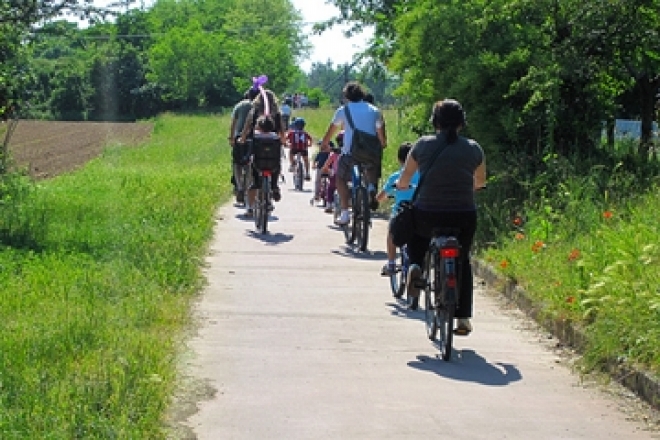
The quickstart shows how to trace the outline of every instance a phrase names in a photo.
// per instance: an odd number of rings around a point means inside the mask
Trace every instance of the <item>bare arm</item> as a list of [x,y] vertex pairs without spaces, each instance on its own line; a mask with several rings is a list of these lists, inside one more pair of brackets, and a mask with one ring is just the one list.
[[486,179],[487,181],[486,169],[485,156],[482,162],[475,171],[474,176],[474,185],[475,191],[486,187]]
[[229,139],[230,143],[232,146],[233,147],[235,143],[235,134],[237,119],[234,117],[233,116],[231,123]]
[[240,137],[240,141],[241,143],[245,143],[249,134],[252,123],[254,109],[252,109],[248,114]]
[[398,180],[396,184],[397,189],[402,190],[409,189],[411,179],[418,167],[417,161],[413,158],[411,154],[408,154],[404,167]]
[[326,132],[322,140],[322,145],[324,146],[328,146],[330,141],[336,132],[338,128],[335,124],[331,123],[326,131]]

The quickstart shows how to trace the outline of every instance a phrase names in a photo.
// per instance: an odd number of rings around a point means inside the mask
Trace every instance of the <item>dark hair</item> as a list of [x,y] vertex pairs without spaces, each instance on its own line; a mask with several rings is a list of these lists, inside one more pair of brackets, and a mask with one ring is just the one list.
[[[265,89],[264,93],[268,101],[269,106],[270,114],[275,114],[279,113],[279,107],[274,93],[270,89]],[[258,114],[262,115],[265,111],[264,95],[257,91],[257,95],[253,101],[253,108],[257,110]]]
[[413,146],[411,142],[405,142],[400,145],[397,153],[397,157],[400,162],[405,162]]
[[262,115],[257,118],[256,125],[255,123],[256,128],[262,132],[272,132],[276,131],[276,125],[271,115]]
[[359,102],[364,100],[366,94],[364,88],[356,81],[351,81],[346,84],[343,89],[343,94],[345,98],[349,101],[354,102]]
[[257,89],[250,88],[245,92],[244,97],[245,99],[249,99],[250,101],[254,100],[259,93],[259,90]]
[[444,130],[446,133],[448,143],[452,143],[456,141],[458,137],[457,131],[460,126],[466,126],[466,115],[460,103],[453,99],[444,99],[444,100],[436,102],[433,108],[432,116],[431,120],[434,128]]
[[364,101],[369,103],[370,104],[375,104],[375,99],[373,94],[371,93],[366,93],[363,99]]

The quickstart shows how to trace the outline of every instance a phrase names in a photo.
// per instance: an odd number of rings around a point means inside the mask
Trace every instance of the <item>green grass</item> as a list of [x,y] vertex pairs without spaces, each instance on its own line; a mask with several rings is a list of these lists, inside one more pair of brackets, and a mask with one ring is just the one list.
[[157,120],[151,143],[135,148],[112,147],[82,170],[32,187],[19,180],[7,184],[21,189],[0,215],[3,247],[0,251],[2,294],[0,353],[0,430],[3,439],[140,438],[164,438],[163,417],[177,381],[177,355],[184,329],[190,324],[189,304],[202,285],[200,267],[212,230],[214,209],[229,198],[229,149],[218,140],[223,138],[218,117],[162,117]]

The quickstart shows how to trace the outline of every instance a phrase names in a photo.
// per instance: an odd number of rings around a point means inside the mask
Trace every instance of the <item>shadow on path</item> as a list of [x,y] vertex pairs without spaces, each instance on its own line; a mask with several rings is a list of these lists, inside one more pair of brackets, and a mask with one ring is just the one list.
[[386,252],[382,251],[372,251],[360,252],[357,248],[350,245],[343,245],[340,249],[332,250],[333,254],[344,257],[355,258],[365,260],[386,260],[387,256]]
[[433,373],[446,378],[466,382],[472,382],[488,386],[505,386],[522,379],[521,373],[515,366],[505,363],[490,363],[484,358],[472,350],[456,350],[453,354],[451,361],[445,362],[438,357],[418,356],[416,361],[409,362],[408,365],[412,368]]
[[246,235],[250,237],[261,241],[267,244],[272,245],[276,245],[284,243],[289,242],[294,239],[294,235],[268,231],[266,234],[262,234],[253,230],[247,230]]

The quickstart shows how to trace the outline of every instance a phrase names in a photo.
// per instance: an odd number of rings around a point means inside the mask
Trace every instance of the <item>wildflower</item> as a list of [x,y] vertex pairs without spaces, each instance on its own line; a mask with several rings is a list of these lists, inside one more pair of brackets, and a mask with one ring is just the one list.
[[613,215],[613,213],[611,211],[607,210],[603,212],[603,218],[608,219],[610,219]]
[[502,269],[506,269],[507,268],[509,263],[508,262],[507,260],[503,260],[500,262],[500,266]]
[[569,261],[573,261],[577,260],[580,256],[581,255],[579,249],[576,248],[572,250],[569,255],[568,258]]
[[545,247],[545,244],[541,241],[539,240],[535,242],[532,247],[532,251],[535,253],[537,253]]
[[574,296],[570,296],[566,298],[566,302],[570,304],[573,304],[575,302],[575,298]]
[[515,239],[519,241],[522,240],[524,240],[525,236],[525,235],[521,233],[517,233],[515,236]]
[[523,224],[523,220],[520,216],[516,216],[512,221],[515,226],[521,226]]

